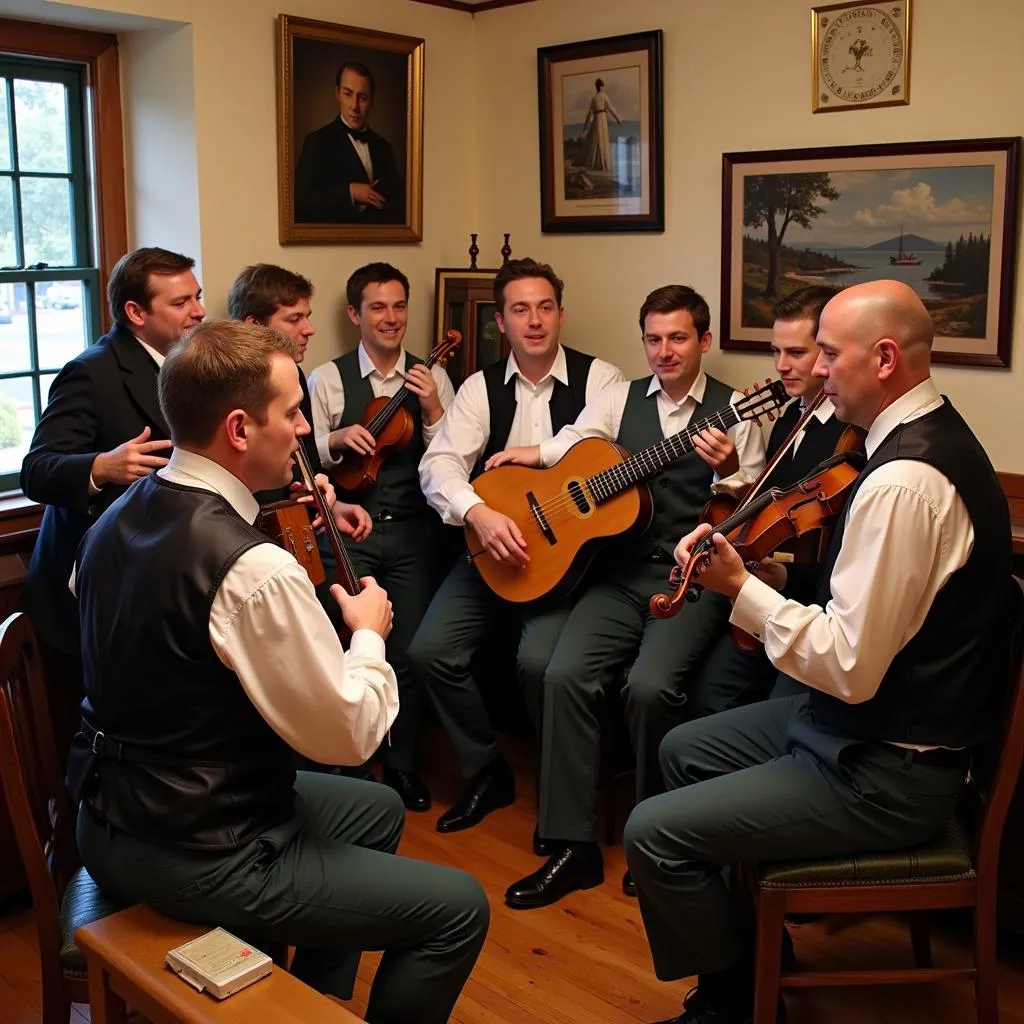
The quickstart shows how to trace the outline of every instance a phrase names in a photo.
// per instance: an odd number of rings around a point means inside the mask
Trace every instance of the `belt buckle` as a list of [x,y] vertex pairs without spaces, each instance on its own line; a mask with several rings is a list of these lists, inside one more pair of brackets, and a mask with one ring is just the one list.
[[92,739],[91,747],[92,753],[98,756],[102,756],[102,747],[106,737],[102,731],[96,730]]

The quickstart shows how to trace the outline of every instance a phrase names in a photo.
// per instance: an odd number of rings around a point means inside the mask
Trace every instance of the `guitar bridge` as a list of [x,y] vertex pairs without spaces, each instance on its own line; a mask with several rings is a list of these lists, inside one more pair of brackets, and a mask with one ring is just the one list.
[[557,544],[557,539],[536,498],[533,492],[529,491],[526,496],[530,507],[531,512],[542,533],[551,545]]

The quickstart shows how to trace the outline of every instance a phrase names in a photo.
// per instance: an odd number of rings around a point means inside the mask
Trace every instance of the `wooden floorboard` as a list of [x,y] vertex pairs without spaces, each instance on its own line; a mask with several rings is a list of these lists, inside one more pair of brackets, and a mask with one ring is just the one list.
[[[625,865],[621,844],[605,850],[606,878],[602,887],[573,895],[551,907],[533,911],[512,911],[502,903],[506,886],[542,863],[529,850],[535,812],[531,746],[523,741],[509,740],[508,753],[516,771],[520,793],[515,805],[492,814],[478,829],[442,836],[433,829],[436,818],[459,794],[462,785],[450,768],[450,756],[444,738],[434,735],[427,744],[427,771],[436,804],[427,814],[409,814],[399,853],[469,870],[481,881],[491,901],[491,926],[486,945],[452,1018],[453,1024],[646,1024],[676,1015],[690,982],[660,983],[655,979],[636,902],[622,895],[620,884]],[[789,1024],[974,1024],[973,994],[968,984],[804,991],[787,996]],[[904,925],[892,918],[836,918],[791,927],[800,962],[823,968],[912,965],[910,946]],[[0,1024],[40,1024],[38,948],[31,910],[18,910],[0,918]],[[1001,1024],[1024,1024],[1024,945],[1004,941],[1001,951],[1000,990]],[[940,922],[935,938],[935,960],[939,965],[965,962],[968,936],[961,919]],[[350,1009],[364,1013],[379,954],[364,955]],[[88,1007],[76,1007],[70,1024],[88,1024]],[[629,796],[623,789],[623,813]]]

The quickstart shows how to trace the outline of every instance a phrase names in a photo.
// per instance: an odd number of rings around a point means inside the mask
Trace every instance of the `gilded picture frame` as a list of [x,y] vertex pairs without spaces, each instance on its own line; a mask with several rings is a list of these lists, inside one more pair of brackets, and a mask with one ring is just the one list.
[[816,113],[909,104],[910,78],[911,0],[856,0],[811,8],[812,111]]
[[423,141],[424,39],[284,15],[278,17],[278,84],[279,241],[283,244],[417,242],[423,239]]

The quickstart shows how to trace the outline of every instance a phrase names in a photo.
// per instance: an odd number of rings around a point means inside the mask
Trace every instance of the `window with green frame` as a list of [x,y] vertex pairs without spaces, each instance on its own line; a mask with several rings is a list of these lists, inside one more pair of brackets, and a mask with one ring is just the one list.
[[100,334],[102,301],[91,226],[92,201],[87,153],[84,97],[86,70],[82,64],[0,55],[0,491],[16,488],[20,467],[57,371]]

